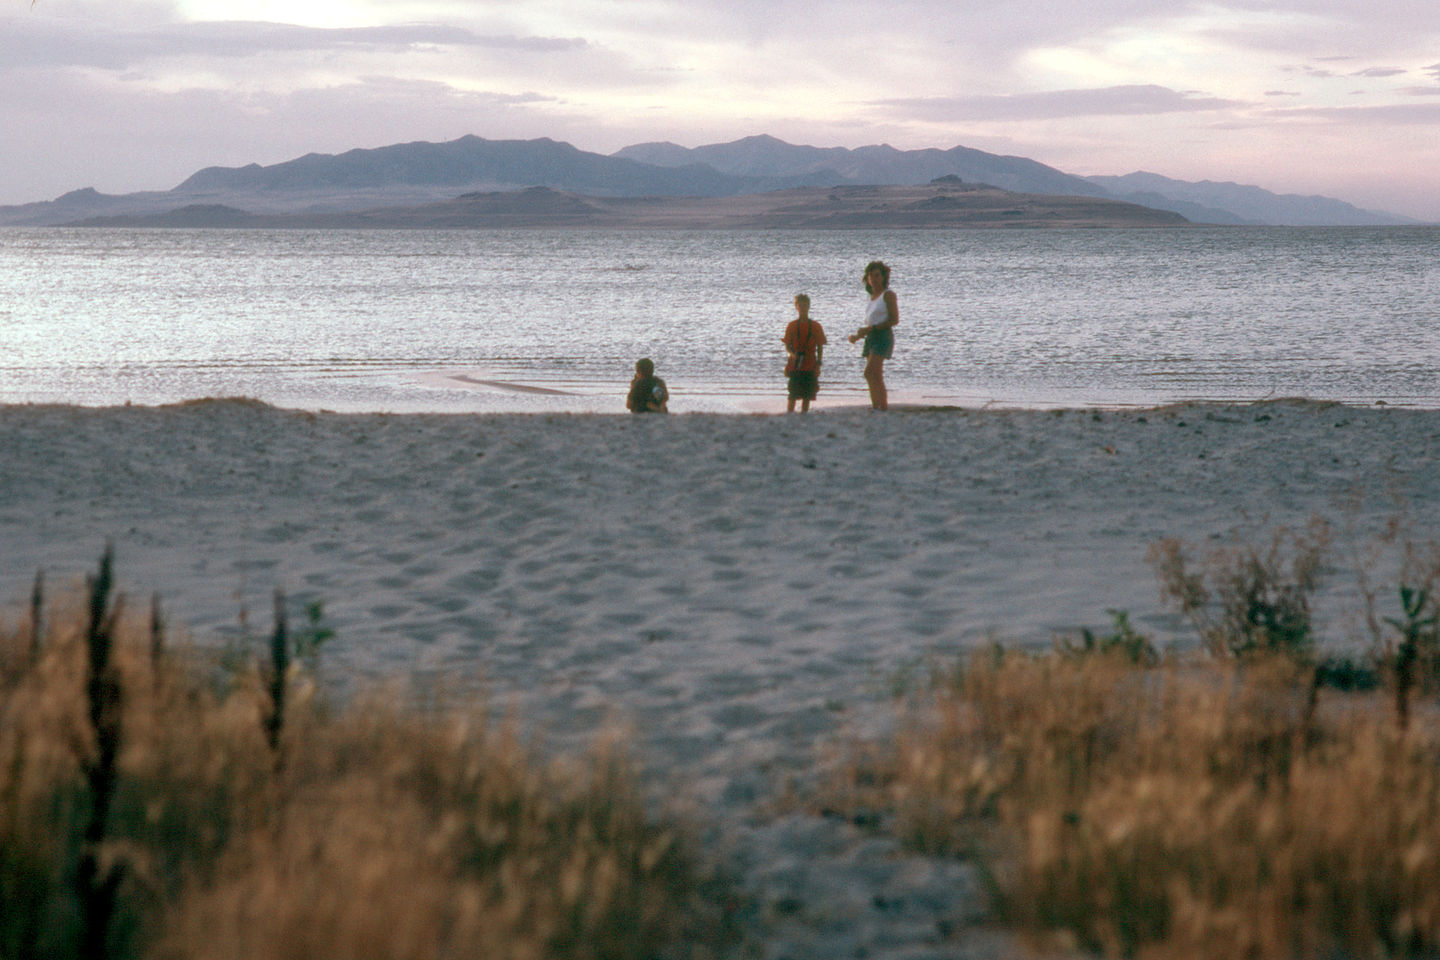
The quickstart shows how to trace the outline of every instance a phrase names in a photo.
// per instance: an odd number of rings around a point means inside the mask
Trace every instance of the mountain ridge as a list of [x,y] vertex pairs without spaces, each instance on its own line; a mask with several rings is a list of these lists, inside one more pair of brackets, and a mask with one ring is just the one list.
[[798,185],[783,177],[742,178],[697,164],[657,168],[635,161],[582,151],[568,143],[545,138],[526,140],[488,140],[472,135],[441,143],[417,141],[367,149],[356,148],[337,155],[311,154],[269,166],[250,164],[239,168],[209,167],[198,171],[174,189],[187,194],[221,191],[254,191],[275,192],[322,187],[338,189],[371,189],[396,182],[414,186],[465,188],[478,184],[546,186],[619,196],[640,194],[717,196]]
[[996,155],[961,146],[945,150],[934,148],[905,151],[884,144],[855,148],[823,148],[791,144],[769,135],[758,135],[723,144],[715,144],[689,149],[670,144],[657,151],[647,151],[644,145],[624,148],[611,156],[634,159],[657,166],[685,161],[702,163],[726,174],[750,176],[810,176],[837,175],[852,183],[891,185],[924,183],[949,174],[1016,192],[1085,196],[1106,196],[1106,190],[1028,158]]
[[1361,209],[1332,198],[1283,195],[1237,184],[1189,183],[1142,172],[1118,177],[1077,177],[1027,158],[992,154],[966,147],[902,150],[883,144],[854,148],[796,145],[767,134],[693,148],[662,141],[629,146],[609,155],[589,152],[553,139],[488,140],[472,134],[446,142],[417,141],[329,154],[312,153],[276,164],[203,167],[172,189],[109,196],[86,186],[45,202],[0,207],[0,226],[60,225],[104,217],[144,217],[190,207],[227,207],[255,216],[340,213],[447,201],[468,193],[515,191],[538,186],[595,197],[735,197],[803,187],[920,185],[948,176],[1017,193],[1110,199],[1176,213],[1195,222],[1231,224],[1362,225],[1415,223],[1405,218]]

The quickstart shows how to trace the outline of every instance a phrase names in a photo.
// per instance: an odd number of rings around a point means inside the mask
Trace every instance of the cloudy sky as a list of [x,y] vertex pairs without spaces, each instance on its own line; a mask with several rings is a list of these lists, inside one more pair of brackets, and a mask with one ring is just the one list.
[[695,146],[763,133],[818,146],[968,147],[1029,157],[1075,174],[1122,174],[1141,169],[1185,180],[1231,180],[1285,193],[1326,194],[1366,207],[1440,221],[1440,2],[1421,0],[888,0],[302,0],[0,0],[0,204],[41,200],[87,185],[109,193],[171,188],[202,166],[276,163],[299,155],[474,134],[491,139],[552,137],[598,153],[653,139]]

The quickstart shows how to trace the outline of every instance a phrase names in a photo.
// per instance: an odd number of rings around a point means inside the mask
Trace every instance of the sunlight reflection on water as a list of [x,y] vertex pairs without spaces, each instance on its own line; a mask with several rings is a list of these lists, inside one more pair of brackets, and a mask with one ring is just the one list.
[[[830,337],[820,404],[864,403],[858,351],[842,338],[859,323],[865,301],[858,270],[877,255],[891,264],[903,320],[888,377],[899,398],[913,402],[1034,406],[1147,405],[1190,399],[1251,400],[1281,396],[1440,407],[1435,371],[1440,363],[1440,230],[1422,229],[1194,229],[1176,230],[745,232],[649,232],[483,231],[459,232],[0,230],[0,402],[157,403],[220,395],[246,395],[284,406],[344,410],[618,410],[635,357],[650,355],[673,389],[675,410],[771,410],[783,392],[780,340],[795,292],[807,292]],[[507,383],[563,391],[545,395],[506,387]]]

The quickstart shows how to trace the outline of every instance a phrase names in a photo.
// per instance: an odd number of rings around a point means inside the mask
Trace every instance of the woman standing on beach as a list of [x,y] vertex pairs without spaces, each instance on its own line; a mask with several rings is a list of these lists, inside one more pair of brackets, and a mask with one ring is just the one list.
[[883,363],[893,353],[894,339],[893,328],[900,321],[896,293],[889,288],[890,268],[878,259],[869,263],[865,268],[863,278],[866,291],[871,296],[865,315],[865,325],[847,339],[852,343],[863,338],[862,355],[865,359],[864,377],[867,383],[873,410],[888,410],[888,397],[883,375]]

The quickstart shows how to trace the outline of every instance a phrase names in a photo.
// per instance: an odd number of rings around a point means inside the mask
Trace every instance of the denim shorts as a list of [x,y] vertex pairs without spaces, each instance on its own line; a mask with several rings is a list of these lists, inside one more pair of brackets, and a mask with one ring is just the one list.
[[893,330],[889,328],[878,330],[872,330],[865,338],[862,350],[862,356],[878,356],[888,360],[892,355],[894,344],[894,337]]

